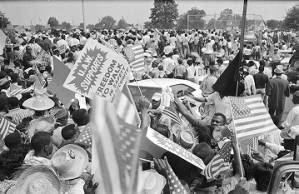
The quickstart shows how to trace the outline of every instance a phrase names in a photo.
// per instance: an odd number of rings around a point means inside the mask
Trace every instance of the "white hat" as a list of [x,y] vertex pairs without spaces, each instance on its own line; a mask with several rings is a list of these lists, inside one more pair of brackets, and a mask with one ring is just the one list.
[[51,159],[51,161],[53,168],[57,171],[58,175],[61,180],[69,180],[77,178],[81,176],[81,175],[87,167],[88,163],[88,155],[86,151],[81,147],[77,145],[73,144],[69,144],[62,147],[54,153],[54,154]]
[[152,99],[153,100],[157,101],[161,100],[162,94],[157,92],[153,94]]
[[54,101],[50,99],[50,98],[45,95],[37,95],[35,96],[30,98],[23,102],[23,106],[30,109],[38,111],[41,111],[50,109],[55,105]]

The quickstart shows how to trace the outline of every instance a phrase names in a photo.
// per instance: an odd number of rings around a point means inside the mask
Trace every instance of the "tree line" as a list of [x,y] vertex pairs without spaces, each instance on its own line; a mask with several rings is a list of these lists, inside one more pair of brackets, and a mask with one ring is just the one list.
[[[151,14],[148,21],[144,23],[144,28],[173,29],[212,29],[216,28],[220,29],[224,29],[228,27],[240,27],[242,16],[233,12],[231,9],[227,8],[222,11],[219,15],[209,16],[206,13],[203,9],[193,8],[180,15],[178,13],[178,6],[175,0],[154,0],[154,5],[151,9]],[[246,26],[256,25],[262,23],[270,29],[285,29],[287,30],[292,29],[299,30],[299,4],[297,4],[289,9],[284,19],[282,20],[277,20],[271,19],[266,21],[247,18]],[[105,29],[125,29],[129,27],[133,27],[135,25],[129,23],[123,18],[117,21],[111,16],[106,16],[102,18],[99,18],[97,24],[87,24],[86,27],[93,30],[94,29],[98,30]],[[75,27],[70,22],[64,21],[60,23],[55,17],[50,17],[46,23],[52,28],[57,28],[64,29],[68,31]],[[0,11],[0,28],[6,28],[10,23],[9,19],[5,15],[4,13]],[[36,31],[45,29],[45,26],[38,24],[34,26]],[[83,29],[83,23],[80,23],[79,27]]]

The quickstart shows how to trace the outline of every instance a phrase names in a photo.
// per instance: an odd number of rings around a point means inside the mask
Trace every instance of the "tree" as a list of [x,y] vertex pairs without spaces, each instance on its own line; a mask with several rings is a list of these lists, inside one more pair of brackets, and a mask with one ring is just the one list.
[[154,6],[155,7],[151,8],[151,16],[148,18],[150,19],[153,26],[153,27],[161,29],[169,29],[174,27],[177,19],[178,17],[178,10],[177,6],[178,6],[175,2],[175,0],[154,0]]
[[100,20],[99,25],[101,29],[113,29],[115,25],[116,21],[112,16],[106,16],[104,17]]
[[222,10],[219,17],[218,18],[216,24],[216,28],[219,28],[224,29],[228,27],[233,25],[234,17],[232,9],[227,8],[223,10]]
[[144,23],[144,28],[149,29],[155,28],[154,27],[151,22],[152,21],[147,21],[145,22]]
[[67,31],[71,30],[72,26],[69,22],[65,22],[65,21],[61,23],[61,28],[66,30]]
[[280,28],[281,22],[282,21],[271,19],[269,20],[267,20],[266,23],[267,27],[271,29]]
[[195,29],[204,28],[205,22],[203,19],[204,16],[206,16],[206,14],[204,10],[200,10],[196,8],[191,8],[191,10],[190,10],[185,13],[181,15],[180,16],[177,23],[177,28],[180,29],[185,29],[189,27],[189,29]]
[[296,5],[290,9],[289,9],[285,18],[284,17],[283,26],[287,29],[291,29],[298,30],[299,28],[299,4]]
[[38,24],[37,23],[34,27],[36,32],[37,31],[38,33],[38,31],[42,31],[45,30],[45,26]]
[[211,18],[208,22],[206,26],[206,29],[214,29],[216,24],[216,22],[215,18]]
[[116,27],[119,29],[126,29],[128,26],[128,24],[124,18],[121,18],[118,22]]
[[47,24],[49,24],[51,28],[56,28],[59,24],[58,20],[54,17],[50,17],[48,20]]
[[10,22],[8,18],[4,16],[6,15],[0,11],[0,28],[6,28],[9,23],[10,25]]

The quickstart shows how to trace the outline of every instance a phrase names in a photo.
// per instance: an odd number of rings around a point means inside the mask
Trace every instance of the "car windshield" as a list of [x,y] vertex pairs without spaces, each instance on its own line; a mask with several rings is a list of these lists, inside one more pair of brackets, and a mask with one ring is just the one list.
[[[162,91],[162,89],[157,87],[139,87],[139,88],[136,86],[129,86],[129,88],[133,97],[133,99],[135,103],[135,105],[138,99],[141,95],[145,96],[148,100],[152,100],[151,99],[155,92],[161,93]],[[140,91],[141,89],[141,93]]]

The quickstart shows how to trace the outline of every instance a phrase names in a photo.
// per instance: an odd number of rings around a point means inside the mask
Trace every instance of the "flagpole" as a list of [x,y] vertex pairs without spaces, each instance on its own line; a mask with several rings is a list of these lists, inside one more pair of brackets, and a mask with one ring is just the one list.
[[[243,7],[242,21],[241,30],[240,45],[240,49],[239,53],[240,51],[239,61],[239,65],[242,64],[243,55],[244,43],[244,39],[246,23],[247,6],[247,0],[244,0]],[[240,79],[239,81],[238,79],[237,83],[236,92],[236,96],[238,96],[238,88]],[[243,65],[241,65],[242,69],[243,72]]]

